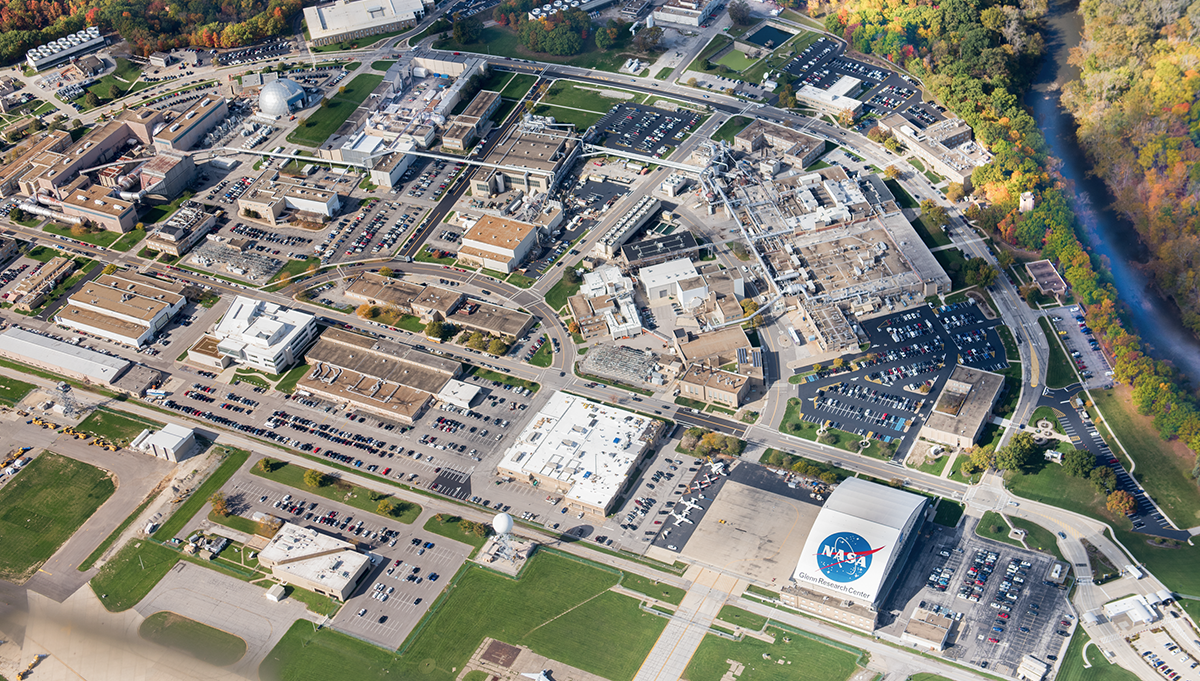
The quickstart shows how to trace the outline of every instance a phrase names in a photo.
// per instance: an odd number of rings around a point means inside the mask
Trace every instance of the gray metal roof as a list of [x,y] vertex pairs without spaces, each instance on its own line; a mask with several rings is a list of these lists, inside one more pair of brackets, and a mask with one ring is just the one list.
[[870,522],[895,529],[902,529],[915,511],[925,503],[925,497],[885,485],[881,485],[857,478],[846,478],[830,495],[823,508],[830,511],[835,511]]
[[108,384],[117,379],[130,365],[129,361],[77,346],[24,330],[13,326],[0,335],[0,352],[19,358],[24,357],[43,365],[53,365],[76,374],[86,376],[97,382]]

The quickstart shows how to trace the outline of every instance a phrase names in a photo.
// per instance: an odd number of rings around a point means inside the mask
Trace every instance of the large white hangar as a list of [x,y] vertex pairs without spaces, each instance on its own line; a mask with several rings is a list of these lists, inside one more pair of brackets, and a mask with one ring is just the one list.
[[[886,598],[908,558],[924,520],[927,502],[925,497],[894,488],[849,477],[832,492],[814,521],[792,577],[794,584],[784,590],[783,598],[797,607],[816,612],[824,608],[837,608],[858,613],[851,625],[866,628],[874,623],[874,614]],[[849,618],[848,612],[834,619]],[[831,616],[829,612],[819,611],[824,616]]]

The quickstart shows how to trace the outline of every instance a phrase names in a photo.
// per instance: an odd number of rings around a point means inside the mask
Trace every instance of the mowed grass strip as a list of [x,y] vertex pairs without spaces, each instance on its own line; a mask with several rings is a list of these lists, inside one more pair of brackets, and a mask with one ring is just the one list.
[[[257,464],[250,470],[252,474],[279,482],[294,488],[305,494],[312,494],[399,522],[412,525],[420,514],[422,509],[418,504],[393,497],[389,494],[376,492],[327,476],[327,484],[315,488],[305,484],[304,475],[309,469],[297,465],[285,463],[279,463],[269,472],[264,472]],[[395,501],[397,516],[384,516],[378,513],[379,503],[385,500]]]
[[[1110,664],[1096,645],[1088,647],[1085,654],[1083,648],[1091,639],[1081,630],[1077,630],[1072,638],[1067,650],[1061,657],[1061,665],[1057,675],[1057,681],[1136,681],[1139,677],[1131,672],[1115,664]],[[1084,667],[1085,656],[1090,667]]]
[[164,424],[123,412],[101,408],[94,411],[75,428],[119,446],[126,446],[145,429],[156,430],[162,428]]
[[737,681],[793,681],[801,678],[805,681],[845,681],[855,672],[859,655],[800,634],[769,626],[767,633],[775,637],[775,644],[752,638],[734,641],[713,635],[706,635],[683,675],[690,681],[719,681],[730,669],[729,660],[734,660],[746,666]]
[[208,503],[208,499],[226,483],[233,474],[249,457],[249,451],[225,447],[224,453],[226,457],[209,478],[197,488],[189,498],[180,504],[172,516],[154,533],[153,537],[160,541],[168,541],[181,531],[188,521]]
[[678,606],[686,593],[683,589],[659,582],[636,574],[626,573],[620,584],[623,588],[641,593],[658,600]]
[[137,540],[128,543],[109,561],[99,571],[89,584],[106,609],[112,612],[120,612],[135,606],[169,571],[181,559],[180,554],[166,547],[148,540]]
[[453,681],[485,636],[530,648],[537,653],[615,681],[631,680],[665,625],[666,619],[640,611],[636,600],[609,591],[620,575],[550,551],[539,552],[516,580],[473,565],[465,566],[397,655],[328,630],[314,633],[310,623],[297,622],[259,667],[263,681],[323,681],[334,676],[359,679],[425,679],[429,681]]
[[0,376],[0,402],[10,406],[14,406],[36,387],[35,385],[5,376]]
[[335,95],[329,99],[326,106],[319,107],[305,119],[305,123],[288,136],[289,141],[307,146],[316,147],[320,145],[342,125],[353,113],[356,109],[382,81],[385,76],[377,74],[362,74],[357,76],[345,86],[345,91]]
[[0,567],[0,578],[21,583],[34,574],[116,490],[115,485],[108,473],[96,467],[47,451],[38,456],[15,476],[0,492]]
[[145,640],[170,648],[180,650],[194,657],[219,667],[232,665],[243,657],[247,649],[246,643],[242,638],[169,611],[162,611],[152,615],[142,622],[138,629],[139,636]]

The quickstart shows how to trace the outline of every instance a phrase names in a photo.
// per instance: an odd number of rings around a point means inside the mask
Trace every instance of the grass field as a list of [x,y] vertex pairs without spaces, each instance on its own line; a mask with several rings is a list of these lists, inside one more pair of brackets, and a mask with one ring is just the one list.
[[65,543],[78,529],[115,491],[114,482],[105,472],[93,466],[49,452],[42,452],[0,491],[0,546],[6,547],[0,553],[0,578],[21,583],[29,577]]
[[37,386],[13,378],[5,377],[0,377],[0,403],[13,406],[19,402],[30,392]]
[[724,605],[718,615],[718,619],[731,624],[734,624],[748,630],[755,631],[761,631],[768,621],[766,617],[753,613],[731,605]]
[[751,59],[741,52],[735,49],[728,52],[715,62],[723,65],[734,71],[739,72],[743,71],[756,63],[758,59]]
[[104,230],[88,232],[78,236],[74,235],[70,227],[63,227],[52,223],[48,223],[42,228],[45,232],[78,240],[87,243],[103,247],[108,247],[120,237],[122,233]]
[[111,248],[118,251],[127,252],[131,250],[147,236],[147,231],[144,229],[134,229],[120,237],[117,241],[112,244]]
[[367,97],[383,80],[383,75],[373,74],[362,74],[357,76],[346,85],[344,93],[334,95],[328,102],[327,106],[318,108],[305,119],[305,123],[288,136],[288,141],[306,146],[316,147],[321,144],[341,126]]
[[1136,462],[1135,475],[1166,514],[1181,527],[1187,528],[1200,524],[1200,492],[1190,474],[1194,461],[1190,452],[1180,446],[1176,452],[1172,444],[1163,442],[1154,428],[1151,417],[1139,415],[1129,399],[1129,388],[1119,390],[1093,391],[1092,395],[1107,424]]
[[1091,666],[1087,668],[1083,667],[1084,647],[1091,639],[1078,627],[1069,646],[1061,658],[1061,665],[1056,677],[1057,681],[1136,681],[1139,677],[1118,665],[1110,664],[1096,646],[1088,646],[1086,652],[1087,661]]
[[431,681],[452,681],[485,636],[493,637],[513,644],[527,646],[542,655],[616,681],[631,680],[667,621],[639,610],[636,600],[608,591],[619,575],[544,550],[531,561],[517,581],[475,566],[465,567],[402,649],[402,657],[355,640],[325,631],[314,633],[310,623],[293,626],[259,668],[263,681],[314,681],[335,676],[362,679],[427,679]]
[[545,294],[545,301],[554,310],[561,310],[567,303],[567,299],[572,296],[578,293],[581,282],[574,284],[567,283],[565,275]]
[[1054,533],[1026,519],[1014,517],[1009,517],[1010,525],[1016,529],[1022,529],[1026,531],[1025,543],[1028,548],[1052,555],[1061,561],[1065,561],[1058,547]]
[[[934,523],[948,527],[955,527],[964,512],[964,508],[961,503],[943,498],[938,504],[934,520]],[[943,465],[945,460],[940,460]]]
[[696,58],[689,65],[686,70],[702,72],[707,72],[704,63],[733,42],[731,38],[722,34],[718,34],[710,41]]
[[1065,387],[1078,380],[1071,363],[1060,343],[1058,337],[1049,320],[1040,316],[1038,320],[1049,345],[1049,356],[1046,372],[1046,385],[1053,389]]
[[189,498],[180,504],[172,515],[153,535],[158,541],[166,541],[175,537],[176,533],[180,532],[189,520],[207,504],[210,496],[224,485],[238,468],[249,458],[249,452],[240,449],[224,448],[226,457],[209,478],[201,484]]
[[[381,500],[392,499],[391,495],[376,493],[343,481],[335,481],[318,488],[309,487],[304,480],[304,475],[308,469],[292,464],[282,463],[270,473],[265,473],[256,465],[249,471],[253,474],[332,500],[349,505],[364,511],[378,515],[378,506]],[[401,513],[395,516],[380,516],[406,524],[414,523],[421,511],[421,507],[414,503],[397,500]]]
[[1010,526],[1003,516],[993,511],[985,511],[976,528],[976,534],[979,536],[1019,547],[1021,546],[1020,542],[1010,538],[1008,535],[1011,529]]
[[534,354],[529,361],[531,365],[542,368],[549,367],[553,361],[553,355],[552,344],[546,341]]
[[1000,337],[1008,359],[1013,362],[1019,362],[1019,350],[1012,332],[1008,326],[997,326],[997,332]]
[[487,537],[478,535],[473,532],[465,532],[459,525],[461,518],[449,515],[439,514],[443,517],[439,520],[438,516],[431,517],[423,527],[425,531],[463,543],[479,549],[486,543]]
[[952,242],[942,228],[930,226],[923,217],[919,217],[915,220],[911,221],[912,226],[925,244],[931,248],[948,245]]
[[519,378],[476,367],[473,373],[479,378],[485,380],[498,381],[505,384],[526,388],[536,393],[540,387],[538,383],[524,379]]
[[627,572],[621,582],[621,586],[627,589],[641,593],[661,601],[675,605],[680,605],[686,592],[680,588],[654,581],[642,576]]
[[753,119],[741,116],[733,116],[723,124],[718,129],[712,136],[713,141],[724,141],[732,145],[735,136],[751,123]]
[[385,71],[392,66],[395,62],[395,60],[379,60],[377,61],[373,61],[371,65],[372,69],[381,71]]
[[827,644],[807,636],[772,627],[767,630],[777,640],[773,645],[752,637],[736,642],[710,634],[705,637],[686,669],[684,676],[690,681],[719,681],[730,670],[729,659],[745,664],[744,671],[737,677],[739,681],[793,681],[798,678],[807,681],[846,681],[856,669],[859,655]]
[[[820,425],[805,420],[800,416],[801,402],[796,398],[790,398],[787,402],[784,416],[779,427],[780,432],[816,442],[818,438],[817,431]],[[829,427],[827,436],[832,439],[824,444],[853,453],[859,453],[859,442],[863,439],[860,436]],[[872,440],[870,447],[862,451],[863,455],[875,458],[888,458],[883,452],[881,444],[877,440]]]
[[109,612],[121,612],[134,606],[154,587],[180,559],[180,554],[168,548],[147,540],[130,541],[108,562],[104,565],[89,584]]
[[291,277],[305,273],[312,265],[320,266],[320,258],[310,257],[304,260],[288,260],[284,265],[272,278],[268,283],[273,283]]
[[885,184],[895,197],[898,204],[903,208],[917,208],[919,205],[896,180],[886,180]]
[[306,364],[301,364],[287,372],[280,381],[275,385],[275,390],[286,393],[293,393],[299,380],[308,372],[309,368]]
[[519,99],[525,96],[536,81],[536,77],[528,74],[513,74],[513,77],[507,83],[501,91],[502,97],[513,99]]
[[1027,425],[1034,426],[1041,420],[1045,420],[1049,421],[1055,433],[1064,434],[1053,408],[1044,405],[1036,408]]
[[[103,76],[86,90],[96,94],[102,105],[112,100],[110,93],[112,86],[116,85],[120,91],[120,96],[146,88],[150,87],[152,83],[137,80],[142,70],[140,66],[123,58],[116,59],[117,66],[113,73]],[[84,110],[88,109],[82,97],[77,101]]]
[[631,37],[628,32],[622,32],[615,43],[606,51],[599,50],[593,39],[584,40],[584,51],[576,55],[558,56],[547,53],[532,52],[521,45],[515,32],[508,27],[491,26],[483,29],[475,42],[466,44],[455,43],[450,34],[434,43],[434,49],[450,50],[534,60],[544,62],[573,65],[578,67],[613,72],[617,72],[629,57],[638,55],[630,53],[628,45]]
[[153,430],[162,428],[164,424],[123,412],[100,408],[94,411],[75,428],[119,446],[126,446],[144,430],[149,429]]
[[170,648],[180,650],[208,663],[221,667],[232,665],[243,657],[247,648],[245,641],[237,636],[171,612],[163,611],[154,614],[143,621],[138,630],[139,636],[148,641]]

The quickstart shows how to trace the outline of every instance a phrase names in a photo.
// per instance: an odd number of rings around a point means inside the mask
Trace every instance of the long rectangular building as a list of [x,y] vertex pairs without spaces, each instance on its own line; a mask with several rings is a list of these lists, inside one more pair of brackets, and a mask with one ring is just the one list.
[[0,335],[0,356],[18,361],[68,377],[91,383],[109,385],[121,378],[132,364],[127,360],[61,341],[13,326]]
[[154,286],[144,280],[131,280],[117,274],[102,276],[86,284],[69,297],[67,305],[54,316],[55,323],[87,333],[137,347],[145,346],[167,325],[186,303],[186,298],[181,294]]

